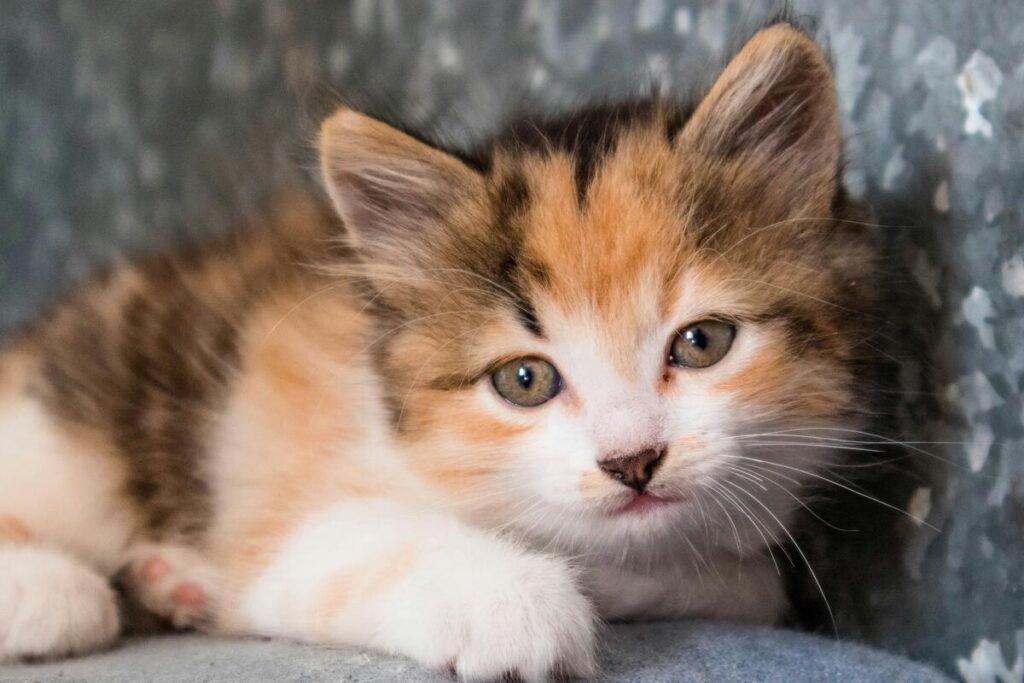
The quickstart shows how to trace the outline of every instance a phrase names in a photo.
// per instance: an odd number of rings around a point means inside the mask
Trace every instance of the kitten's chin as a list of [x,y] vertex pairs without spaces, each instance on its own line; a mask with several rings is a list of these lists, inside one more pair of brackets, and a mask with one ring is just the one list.
[[[583,544],[595,549],[611,550],[612,556],[628,563],[635,558],[650,558],[674,543],[675,539],[689,527],[686,520],[692,516],[691,501],[679,494],[666,492],[634,495],[591,514],[585,527],[581,527],[581,539]],[[629,557],[622,555],[624,549],[629,549]]]
[[645,492],[634,496],[624,504],[610,511],[608,515],[615,518],[636,517],[644,517],[669,511],[666,508],[679,506],[683,501],[682,497],[654,494]]

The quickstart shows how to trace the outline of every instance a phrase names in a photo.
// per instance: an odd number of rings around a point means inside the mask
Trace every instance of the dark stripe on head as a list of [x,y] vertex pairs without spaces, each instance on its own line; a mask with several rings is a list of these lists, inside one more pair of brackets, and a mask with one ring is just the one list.
[[496,230],[499,236],[514,236],[518,239],[519,226],[514,223],[527,208],[530,196],[529,188],[525,178],[521,172],[515,170],[506,177],[500,186],[496,194],[497,207]]
[[536,312],[532,304],[524,299],[521,299],[516,306],[520,321],[527,330],[537,337],[544,338],[544,332],[537,318]]
[[516,171],[509,174],[501,184],[497,193],[497,205],[496,232],[501,244],[501,254],[495,277],[496,282],[501,286],[500,295],[511,298],[520,321],[527,330],[539,337],[543,337],[543,332],[537,318],[536,311],[524,292],[525,275],[522,256],[522,230],[518,220],[527,209],[530,197],[528,184],[521,172]]
[[511,299],[519,320],[526,329],[537,337],[544,338],[544,333],[537,316],[535,308],[529,300],[525,293],[526,286],[527,272],[536,268],[524,268],[521,257],[514,250],[519,250],[519,244],[513,244],[510,251],[500,264],[497,281],[502,285],[503,290],[501,294]]
[[568,153],[573,159],[577,199],[581,206],[585,201],[587,191],[601,160],[612,151],[620,134],[633,125],[650,120],[655,110],[655,100],[645,100],[594,107],[563,117],[543,119],[525,119],[509,126],[496,142],[498,147],[505,147],[515,151],[531,150],[546,154],[554,150]]

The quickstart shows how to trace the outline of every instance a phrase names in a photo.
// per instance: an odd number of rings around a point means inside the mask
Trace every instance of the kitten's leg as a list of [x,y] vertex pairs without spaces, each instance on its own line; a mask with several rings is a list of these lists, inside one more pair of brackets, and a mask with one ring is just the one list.
[[211,564],[196,550],[183,545],[161,543],[157,544],[143,544],[132,549],[123,577],[125,586],[135,597],[141,605],[153,614],[167,620],[176,628],[203,627],[214,614],[219,593],[218,576]]
[[313,517],[292,533],[269,566],[244,592],[236,614],[224,616],[237,627],[258,633],[353,644],[407,655],[431,667],[452,668],[461,678],[488,681],[510,673],[530,681],[546,680],[554,674],[587,675],[594,673],[595,617],[592,607],[577,588],[574,572],[562,560],[529,552],[445,516],[381,501],[341,503]]
[[134,523],[130,510],[119,497],[125,484],[119,465],[86,437],[73,438],[62,431],[57,421],[18,383],[3,384],[4,358],[0,358],[0,660],[56,657],[96,650],[114,641],[120,628],[116,599],[106,577],[117,569]]
[[107,646],[117,638],[120,628],[118,609],[114,593],[107,580],[92,569],[60,551],[34,543],[21,523],[14,517],[0,517],[0,662],[28,658],[53,658],[89,652]]

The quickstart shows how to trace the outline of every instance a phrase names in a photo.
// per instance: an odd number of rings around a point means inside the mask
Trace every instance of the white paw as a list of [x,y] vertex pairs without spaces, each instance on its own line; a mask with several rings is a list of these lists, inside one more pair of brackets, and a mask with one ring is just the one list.
[[592,676],[597,670],[595,656],[597,620],[593,607],[578,589],[573,572],[562,562],[553,558],[515,554],[511,556],[467,563],[450,570],[455,588],[437,592],[426,624],[416,617],[404,621],[404,628],[426,629],[417,634],[408,631],[407,636],[422,641],[412,654],[429,665],[452,671],[462,679],[471,681],[512,680],[537,681]]
[[0,546],[0,661],[56,658],[93,651],[108,645],[117,638],[120,628],[119,615],[115,595],[107,580],[83,564],[57,551],[29,546]]
[[212,617],[214,601],[217,593],[215,575],[210,566],[200,554],[194,550],[183,546],[167,544],[145,544],[132,549],[125,577],[126,586],[142,606],[155,615],[170,621],[175,628],[197,627],[205,623]]

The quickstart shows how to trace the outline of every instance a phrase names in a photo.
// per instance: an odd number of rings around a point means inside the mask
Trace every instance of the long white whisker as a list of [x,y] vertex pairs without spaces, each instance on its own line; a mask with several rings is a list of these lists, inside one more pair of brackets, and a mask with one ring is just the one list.
[[747,456],[726,455],[720,457],[750,461],[772,467],[776,467],[796,472],[827,483],[869,500],[908,517],[917,523],[937,532],[941,531],[926,521],[897,506],[858,490],[852,486],[847,485],[816,473],[792,466]]
[[737,484],[727,481],[726,484],[731,486],[745,495],[761,507],[774,519],[793,545],[795,549],[802,559],[810,574],[823,600],[830,617],[834,633],[838,638],[838,628],[832,608],[821,583],[817,575],[802,548],[787,528],[768,506],[767,506],[755,496],[742,487]]
[[737,496],[721,485],[715,485],[716,490],[742,514],[750,523],[752,527],[758,534],[762,540],[776,571],[777,575],[782,576],[782,570],[772,549],[775,544],[769,540],[768,535],[772,535],[770,531],[764,524],[743,501],[739,500]]

